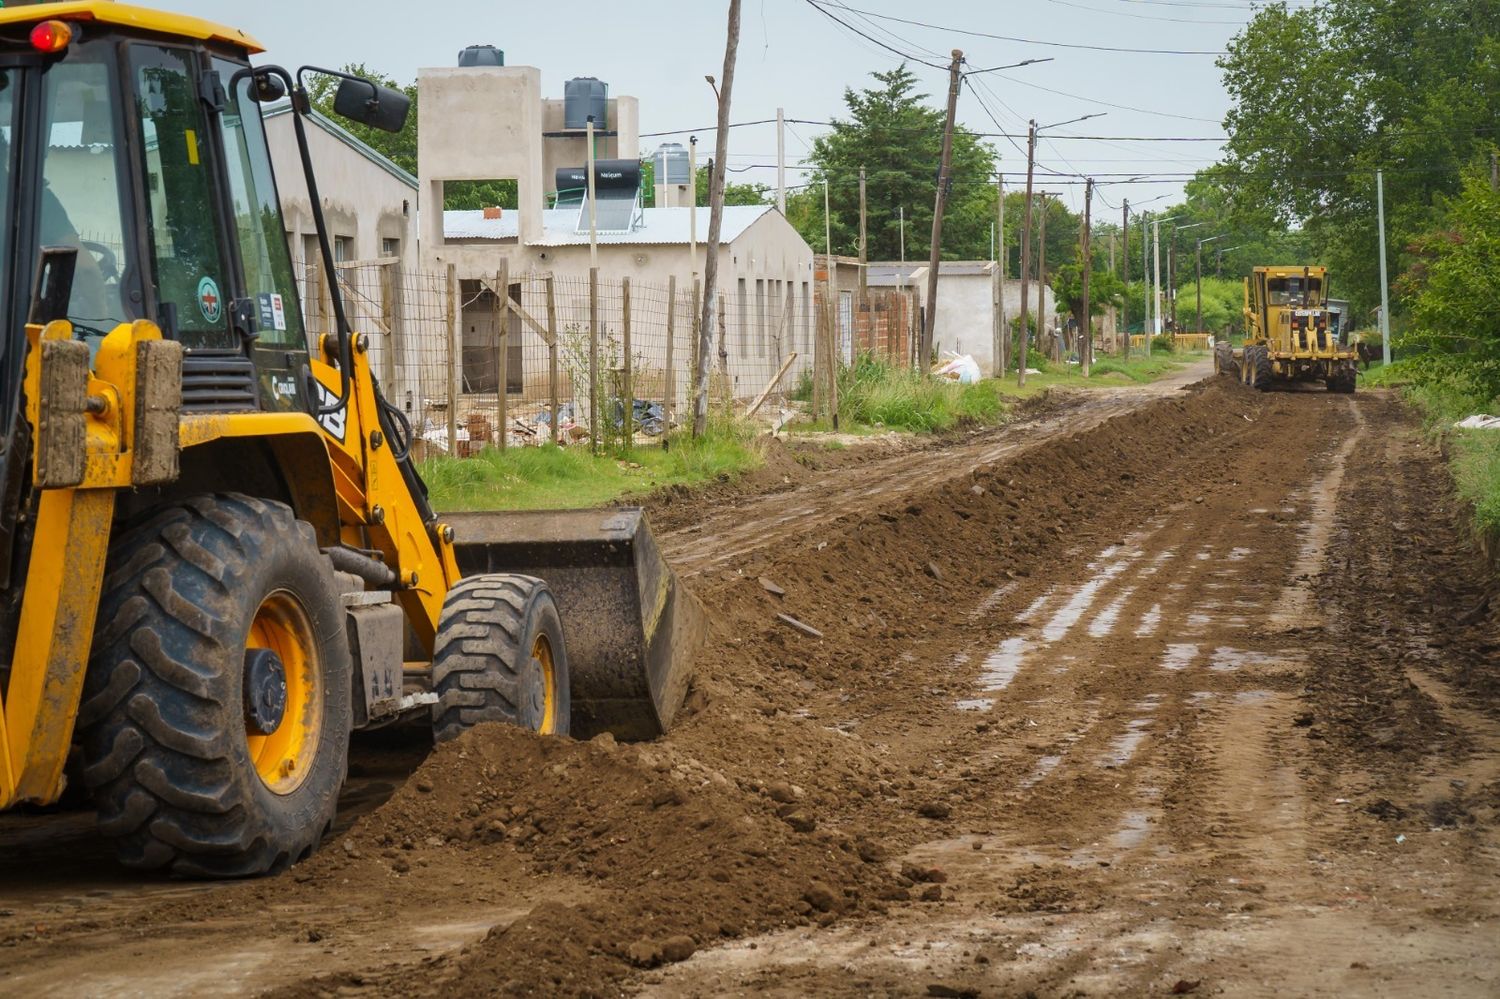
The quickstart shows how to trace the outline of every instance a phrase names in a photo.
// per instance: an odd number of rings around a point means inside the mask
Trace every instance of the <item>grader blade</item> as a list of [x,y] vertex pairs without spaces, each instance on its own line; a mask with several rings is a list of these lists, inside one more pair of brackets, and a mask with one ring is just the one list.
[[455,513],[441,518],[455,530],[455,554],[462,573],[512,572],[540,577],[548,583],[560,609],[571,674],[572,735],[586,739],[605,730],[624,740],[652,739],[666,732],[682,703],[691,677],[692,664],[706,634],[707,623],[701,604],[681,583],[661,555],[640,508],[598,510]]

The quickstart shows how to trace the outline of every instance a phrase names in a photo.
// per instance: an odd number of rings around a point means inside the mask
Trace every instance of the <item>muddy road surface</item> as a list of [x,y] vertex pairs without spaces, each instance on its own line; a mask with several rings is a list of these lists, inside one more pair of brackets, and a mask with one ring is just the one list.
[[782,454],[752,482],[662,504],[663,546],[716,619],[682,723],[651,745],[548,740],[483,728],[428,754],[420,741],[388,736],[358,748],[338,830],[319,854],[280,878],[232,885],[146,880],[114,869],[84,810],[0,818],[0,992],[117,995],[939,995],[1497,995],[1500,976],[1500,588],[1469,542],[1440,459],[1395,400],[1382,394],[1256,393],[1189,373],[1178,384],[1053,400],[1003,428],[851,459]]

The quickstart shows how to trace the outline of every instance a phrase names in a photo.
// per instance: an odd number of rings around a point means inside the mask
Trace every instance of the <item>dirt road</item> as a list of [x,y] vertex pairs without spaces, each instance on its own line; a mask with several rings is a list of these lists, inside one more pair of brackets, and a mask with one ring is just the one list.
[[[1040,408],[1010,427],[931,447],[823,466],[813,457],[749,488],[670,503],[662,542],[718,621],[682,725],[652,746],[545,741],[502,730],[477,731],[429,756],[397,739],[361,749],[336,842],[280,880],[228,885],[143,882],[113,870],[82,812],[0,820],[0,992],[119,994],[644,994],[661,995],[1497,994],[1500,986],[1500,588],[1466,543],[1440,460],[1390,397],[1268,394],[1217,384],[1098,395]],[[777,620],[787,613],[823,633],[818,640]]]

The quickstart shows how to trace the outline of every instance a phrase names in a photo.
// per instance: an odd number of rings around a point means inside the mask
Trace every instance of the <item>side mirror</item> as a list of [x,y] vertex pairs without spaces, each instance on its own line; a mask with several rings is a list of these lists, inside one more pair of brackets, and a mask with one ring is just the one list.
[[334,98],[334,111],[341,116],[367,126],[393,133],[401,132],[408,116],[410,101],[406,94],[398,90],[355,77],[343,77]]

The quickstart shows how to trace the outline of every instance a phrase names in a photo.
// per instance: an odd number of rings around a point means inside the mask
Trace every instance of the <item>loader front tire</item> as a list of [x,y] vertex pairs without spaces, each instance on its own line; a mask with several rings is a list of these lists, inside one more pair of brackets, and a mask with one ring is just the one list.
[[456,737],[464,730],[488,721],[519,726],[545,735],[567,735],[570,730],[570,679],[560,614],[546,582],[530,576],[495,573],[466,577],[450,590],[440,616],[433,661],[433,688],[439,699],[433,706],[433,732],[438,743]]
[[230,494],[197,497],[156,512],[124,531],[111,549],[79,719],[84,780],[95,796],[100,827],[128,866],[192,877],[240,877],[275,872],[310,855],[332,823],[346,771],[351,719],[351,664],[338,582],[311,528],[282,503]]

